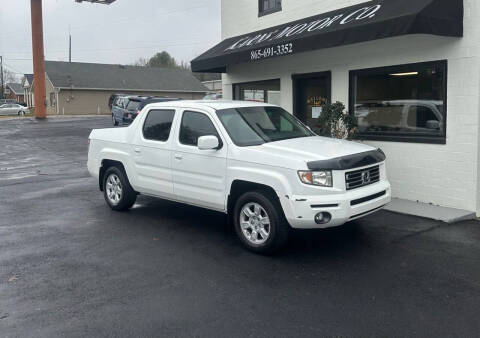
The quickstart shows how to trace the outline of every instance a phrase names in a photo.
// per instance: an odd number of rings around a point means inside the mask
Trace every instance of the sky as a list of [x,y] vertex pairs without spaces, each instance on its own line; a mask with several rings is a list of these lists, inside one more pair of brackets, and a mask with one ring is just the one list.
[[[112,5],[93,4],[85,2],[77,3],[73,0],[43,0],[44,39],[46,60],[68,61],[68,37],[70,29],[72,37],[72,61],[83,62],[122,64],[131,64],[141,57],[149,57],[160,51],[166,50],[179,61],[188,62],[219,42],[221,37],[220,16],[220,0],[116,0]],[[0,55],[4,55],[4,64],[8,69],[21,75],[32,72],[32,62],[30,0],[0,0]]]

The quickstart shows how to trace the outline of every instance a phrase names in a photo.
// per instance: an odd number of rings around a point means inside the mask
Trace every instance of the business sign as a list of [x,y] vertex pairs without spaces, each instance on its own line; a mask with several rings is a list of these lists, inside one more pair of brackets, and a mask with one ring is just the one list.
[[227,66],[242,63],[322,49],[392,37],[413,34],[428,34],[440,36],[463,37],[463,0],[373,0],[367,2],[298,20],[247,34],[226,39],[192,61],[192,71],[197,72],[226,72]]
[[[338,14],[334,16],[326,16],[323,18],[305,22],[301,22],[294,25],[276,29],[266,32],[254,35],[249,35],[241,38],[224,50],[226,52],[233,51],[241,48],[248,47],[267,42],[274,42],[277,40],[305,35],[321,31],[329,27],[348,25],[353,22],[370,19],[373,19],[383,6],[379,3],[378,5],[368,6],[355,10],[351,12]],[[256,60],[269,57],[285,55],[293,53],[294,47],[293,42],[276,45],[272,47],[252,51],[251,59]]]

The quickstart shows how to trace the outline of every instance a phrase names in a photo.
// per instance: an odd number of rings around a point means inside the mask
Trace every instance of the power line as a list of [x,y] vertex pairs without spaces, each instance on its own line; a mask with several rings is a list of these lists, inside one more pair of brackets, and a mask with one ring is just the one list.
[[[152,44],[166,46],[166,47],[173,46],[174,46],[179,42],[183,45],[188,45],[192,44],[193,45],[201,43],[210,43],[213,41],[201,41],[193,40],[195,41],[189,40],[159,40],[155,41],[135,41],[138,43]],[[29,54],[32,52],[7,51],[3,51],[4,53],[11,54]],[[65,49],[59,50],[59,49],[50,50],[50,52],[63,52],[67,50]],[[192,36],[192,38],[200,38],[205,36],[203,35],[200,35],[196,36]],[[31,45],[24,45],[25,48],[30,49],[31,49]],[[136,47],[125,47],[128,48],[138,48]],[[89,50],[97,50],[95,49],[86,49]],[[144,48],[142,47],[137,47],[140,48]]]
[[3,66],[6,68],[10,69],[10,73],[11,72],[15,74],[19,74],[23,75],[24,73],[13,67],[4,63],[3,62]]
[[[75,52],[84,53],[102,52],[123,51],[147,50],[151,49],[158,50],[166,49],[170,47],[188,47],[205,44],[209,42],[196,42],[198,43],[175,44],[164,45],[150,46],[143,46],[131,47],[117,48],[95,49],[75,49]],[[47,48],[45,54],[53,54],[64,53],[69,51],[68,49],[56,50],[48,50]],[[5,58],[6,60],[15,61],[29,61],[33,58]],[[23,53],[8,53],[11,54],[21,54],[26,55],[32,53],[27,52]]]

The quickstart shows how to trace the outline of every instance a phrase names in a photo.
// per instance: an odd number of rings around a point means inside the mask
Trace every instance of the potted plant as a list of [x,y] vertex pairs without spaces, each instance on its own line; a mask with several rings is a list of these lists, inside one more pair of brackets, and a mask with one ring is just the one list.
[[315,132],[320,135],[323,136],[342,139],[352,138],[355,134],[358,124],[357,119],[354,115],[347,112],[343,103],[338,101],[332,104],[328,104],[324,106],[321,114],[318,120],[319,127]]

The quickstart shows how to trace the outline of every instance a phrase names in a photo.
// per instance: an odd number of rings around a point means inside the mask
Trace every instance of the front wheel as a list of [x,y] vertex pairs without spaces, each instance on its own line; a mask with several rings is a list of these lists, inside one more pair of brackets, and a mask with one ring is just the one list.
[[234,224],[237,235],[244,246],[251,251],[262,254],[270,254],[280,249],[287,243],[289,234],[289,226],[284,216],[278,199],[272,194],[262,191],[252,191],[244,194],[237,200],[234,210]]
[[137,195],[131,186],[125,173],[123,170],[117,167],[111,167],[106,170],[104,177],[103,184],[104,197],[107,203],[111,209],[118,211],[123,211],[128,209],[132,207],[136,200]]
[[24,116],[25,114],[25,112],[23,111],[19,111],[18,114],[20,116]]

